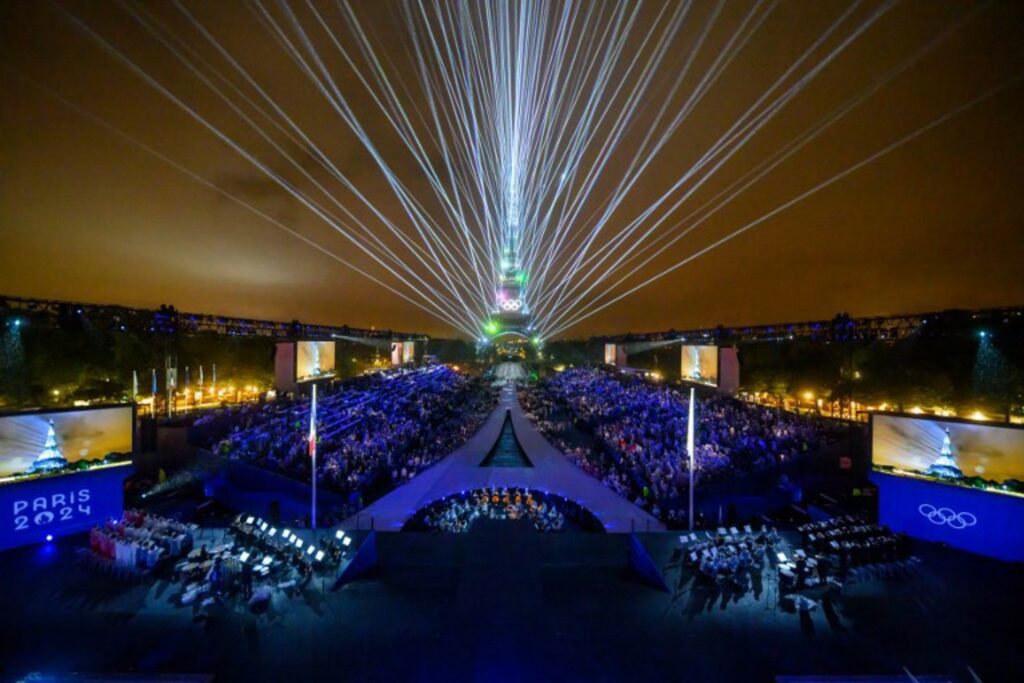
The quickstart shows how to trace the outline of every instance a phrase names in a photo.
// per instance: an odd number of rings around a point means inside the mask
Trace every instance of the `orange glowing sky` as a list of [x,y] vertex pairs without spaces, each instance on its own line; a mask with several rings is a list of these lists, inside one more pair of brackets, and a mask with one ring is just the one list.
[[[185,310],[290,320],[410,329],[451,336],[452,329],[58,103],[33,84],[38,83],[250,201],[294,229],[383,278],[386,274],[195,123],[60,18],[48,3],[10,2],[0,5],[0,178],[0,294],[146,306],[168,303]],[[862,315],[1021,304],[1024,300],[1024,84],[1018,83],[568,331],[569,335],[826,318],[842,311]],[[1024,3],[1003,2],[980,11],[924,59],[638,274],[637,279],[657,272],[998,83],[1024,73]],[[640,187],[613,218],[618,226],[644,209],[849,3],[783,0],[670,144],[645,173]],[[897,4],[835,61],[701,192],[708,198],[835,106],[964,17],[976,5],[952,0],[911,0]],[[396,202],[366,153],[294,69],[240,1],[186,3],[297,116],[385,213],[398,217]],[[175,90],[203,107],[218,124],[239,132],[203,89],[111,3],[65,2],[61,5],[116,43]],[[401,62],[404,36],[395,21],[395,2],[357,3],[365,25],[395,47],[391,57]],[[380,143],[415,189],[425,182],[406,166],[366,97],[353,96]],[[751,3],[728,2],[710,44],[723,40]],[[186,33],[170,2],[144,5],[174,28]],[[684,32],[669,59],[678,64],[694,35]],[[613,186],[619,161],[608,164],[600,189]],[[358,90],[358,82],[342,73],[342,87]],[[643,116],[625,147],[643,132]],[[695,18],[712,5],[696,3]]]

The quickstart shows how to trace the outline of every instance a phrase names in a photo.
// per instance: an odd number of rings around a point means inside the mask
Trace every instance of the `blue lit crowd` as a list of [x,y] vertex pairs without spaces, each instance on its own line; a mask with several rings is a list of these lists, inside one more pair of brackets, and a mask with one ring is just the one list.
[[[363,377],[322,393],[317,406],[317,431],[318,483],[347,496],[360,507],[369,490],[383,492],[412,478],[462,444],[477,429],[493,407],[496,395],[483,382],[440,365],[421,369],[387,371]],[[234,432],[217,445],[218,453],[301,479],[309,478],[309,399],[304,397],[250,409]]]
[[536,530],[547,532],[561,531],[565,525],[565,517],[555,504],[524,489],[496,489],[486,489],[465,495],[451,497],[432,505],[420,514],[422,518],[421,525],[432,530],[454,533],[463,533],[468,531],[478,519],[529,520]]
[[[670,387],[593,368],[566,370],[520,396],[524,406],[541,430],[563,449],[567,456],[606,485],[667,521],[682,521],[682,500],[688,488],[687,427],[689,398]],[[718,396],[698,400],[695,457],[695,481],[698,485],[709,481],[771,470],[790,460],[823,447],[839,437],[838,428],[822,421]],[[573,446],[563,439],[567,419],[593,439],[593,447]]]
[[562,497],[540,491],[516,487],[491,487],[453,495],[435,502],[420,510],[406,525],[406,529],[437,531],[449,533],[464,533],[470,531],[478,520],[524,520],[530,523],[537,532],[560,532],[567,529],[581,529],[593,531],[603,531],[603,526],[593,515],[578,505]]

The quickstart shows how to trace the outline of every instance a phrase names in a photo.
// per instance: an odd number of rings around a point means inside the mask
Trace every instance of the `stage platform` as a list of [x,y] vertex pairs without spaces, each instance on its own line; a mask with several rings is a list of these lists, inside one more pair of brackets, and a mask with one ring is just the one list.
[[49,544],[0,553],[4,590],[0,592],[0,681],[16,681],[36,670],[47,674],[212,675],[218,683],[264,681],[691,681],[695,683],[771,683],[777,674],[899,676],[905,667],[917,676],[940,675],[967,683],[969,665],[985,683],[1020,681],[1020,567],[927,544],[915,544],[914,553],[922,558],[920,575],[898,580],[874,579],[852,585],[809,614],[792,613],[780,606],[772,567],[742,592],[701,582],[676,560],[677,534],[643,534],[640,539],[664,573],[672,593],[651,589],[627,570],[628,537],[618,534],[542,534],[512,523],[496,523],[462,534],[408,533],[379,535],[380,566],[365,578],[334,592],[317,581],[297,597],[273,602],[269,610],[256,614],[227,604],[213,609],[173,606],[169,598],[181,587],[164,579],[127,581],[93,571],[75,561],[75,553],[89,543],[84,533]]
[[[627,533],[631,531],[662,531],[665,527],[657,519],[617,494],[573,464],[538,432],[523,411],[512,386],[501,390],[498,405],[478,432],[461,447],[432,467],[343,522],[339,528],[350,530],[373,528],[380,531],[400,531],[409,518],[426,505],[452,494],[488,487],[524,487],[559,495],[575,502],[593,513],[609,533]],[[532,467],[480,467],[499,437],[507,413],[510,414],[516,436]]]

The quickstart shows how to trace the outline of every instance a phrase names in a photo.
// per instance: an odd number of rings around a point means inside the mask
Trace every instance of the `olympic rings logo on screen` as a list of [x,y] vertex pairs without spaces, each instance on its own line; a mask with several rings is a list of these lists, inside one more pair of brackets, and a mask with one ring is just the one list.
[[974,514],[969,512],[956,512],[950,508],[946,507],[941,507],[937,508],[930,504],[921,504],[918,509],[921,515],[933,524],[939,526],[946,525],[957,530],[961,530],[976,525],[978,520]]
[[500,302],[500,307],[505,311],[511,312],[520,310],[523,304],[520,299],[511,299],[509,300],[504,300]]

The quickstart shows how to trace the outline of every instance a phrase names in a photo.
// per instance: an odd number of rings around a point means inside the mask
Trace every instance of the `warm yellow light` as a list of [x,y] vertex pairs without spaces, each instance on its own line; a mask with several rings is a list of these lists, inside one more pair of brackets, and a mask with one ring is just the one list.
[[970,419],[980,421],[985,421],[988,419],[980,410],[974,410],[969,416]]
[[457,365],[453,365],[455,366],[452,366],[453,371],[457,371],[456,372],[460,371],[460,367]]
[[811,401],[814,399],[814,392],[809,390],[804,392],[803,392],[802,396],[804,400]]
[[54,397],[55,395],[55,397],[60,395],[60,391],[57,389],[55,389],[51,391]]
[[924,410],[919,406],[915,406],[911,408],[909,412],[915,414],[923,414]]

